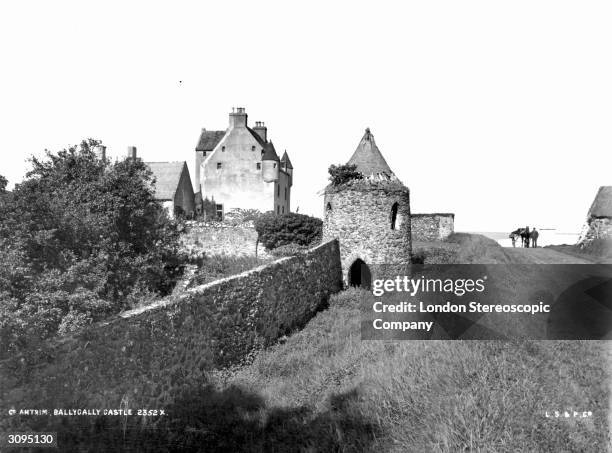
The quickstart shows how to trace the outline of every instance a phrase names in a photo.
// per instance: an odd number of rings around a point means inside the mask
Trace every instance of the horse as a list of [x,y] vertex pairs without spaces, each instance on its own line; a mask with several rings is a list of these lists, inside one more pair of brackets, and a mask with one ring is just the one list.
[[513,247],[515,243],[515,242],[519,237],[521,238],[521,242],[523,247],[528,247],[529,235],[531,235],[527,232],[526,228],[518,228],[510,233],[509,237],[511,238],[513,242]]

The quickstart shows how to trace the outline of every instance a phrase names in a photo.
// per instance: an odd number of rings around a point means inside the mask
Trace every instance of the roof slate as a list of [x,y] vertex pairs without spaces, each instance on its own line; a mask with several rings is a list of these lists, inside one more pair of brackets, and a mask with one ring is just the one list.
[[252,129],[248,127],[247,128],[249,131],[262,147],[267,143],[265,142],[264,142],[257,132]]
[[589,211],[589,217],[612,217],[612,186],[601,186]]
[[155,198],[159,200],[173,200],[180,181],[181,175],[184,170],[188,172],[186,161],[181,161],[179,162],[145,162],[152,172],[155,178]]
[[365,132],[365,133],[352,156],[347,163],[347,165],[356,165],[356,170],[360,172],[366,177],[382,177],[386,179],[394,179],[395,176],[374,141],[374,137],[369,128]]
[[286,151],[285,151],[280,161],[286,163],[287,168],[292,169],[293,169],[293,167],[288,155]]
[[212,151],[224,136],[227,131],[208,131],[203,128],[196,148],[196,151]]
[[274,147],[273,143],[270,141],[263,145],[264,147],[264,152],[262,156],[262,161],[265,160],[270,160],[279,161],[279,159]]

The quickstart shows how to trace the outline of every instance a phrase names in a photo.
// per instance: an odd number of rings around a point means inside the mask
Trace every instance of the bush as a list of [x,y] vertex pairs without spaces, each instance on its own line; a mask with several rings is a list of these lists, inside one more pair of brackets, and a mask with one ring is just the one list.
[[254,209],[249,209],[235,208],[226,213],[224,221],[227,223],[234,226],[256,221],[262,214],[260,210]]
[[291,213],[279,215],[270,212],[261,215],[255,222],[255,228],[258,234],[258,241],[264,245],[266,249],[271,250],[284,245],[293,244],[304,246],[311,245],[320,239],[322,235],[322,220],[318,218],[296,213]]
[[355,165],[331,165],[328,170],[330,175],[329,179],[334,186],[340,185],[348,181],[356,179],[362,179],[364,175],[356,170],[357,166]]
[[0,355],[5,354],[33,333],[39,338],[68,333],[107,316],[129,308],[130,293],[143,288],[163,295],[169,293],[180,275],[182,267],[178,249],[178,226],[167,217],[166,211],[154,197],[153,177],[147,166],[138,158],[112,163],[97,157],[93,148],[100,143],[90,139],[77,146],[54,153],[47,151],[46,159],[31,158],[32,168],[12,192],[3,194],[0,210],[0,292],[3,303],[0,309],[0,336],[3,340]]

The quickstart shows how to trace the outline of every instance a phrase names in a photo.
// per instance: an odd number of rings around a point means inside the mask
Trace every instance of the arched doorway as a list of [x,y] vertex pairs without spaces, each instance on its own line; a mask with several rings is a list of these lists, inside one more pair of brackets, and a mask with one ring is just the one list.
[[348,273],[348,280],[349,286],[355,286],[362,287],[366,289],[371,289],[371,273],[369,268],[365,262],[360,259],[356,259],[350,267]]

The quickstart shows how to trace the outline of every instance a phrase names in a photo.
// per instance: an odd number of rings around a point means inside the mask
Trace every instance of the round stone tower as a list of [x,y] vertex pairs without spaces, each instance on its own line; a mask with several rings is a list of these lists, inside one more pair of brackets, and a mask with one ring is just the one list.
[[323,239],[339,238],[343,277],[347,285],[370,287],[372,279],[381,278],[392,278],[398,275],[407,275],[412,246],[411,233],[409,189],[403,185],[391,170],[375,143],[374,138],[369,129],[367,129],[355,152],[347,164],[357,166],[356,170],[363,175],[363,179],[353,179],[339,185],[329,184],[325,189]]

